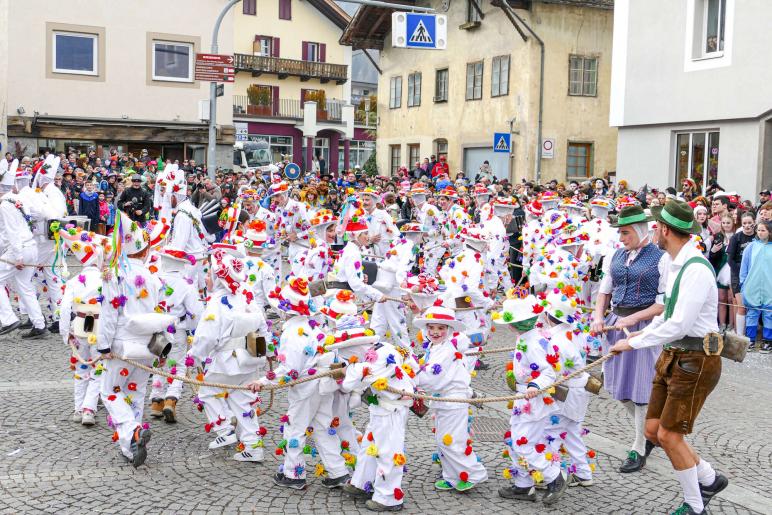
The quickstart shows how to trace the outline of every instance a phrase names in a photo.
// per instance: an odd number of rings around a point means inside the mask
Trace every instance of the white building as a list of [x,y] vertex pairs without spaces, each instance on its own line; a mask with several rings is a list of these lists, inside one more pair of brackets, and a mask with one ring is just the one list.
[[757,191],[772,185],[772,63],[769,52],[772,47],[772,2],[765,0],[615,0],[610,125],[618,127],[617,179],[626,179],[634,189],[647,183],[651,186],[681,188],[682,179],[692,177],[703,190],[713,179],[723,187],[755,200]]

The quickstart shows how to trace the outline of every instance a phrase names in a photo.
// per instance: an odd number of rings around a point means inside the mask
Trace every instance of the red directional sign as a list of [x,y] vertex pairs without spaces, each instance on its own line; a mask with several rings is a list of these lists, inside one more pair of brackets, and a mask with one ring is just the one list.
[[232,55],[209,54],[200,54],[196,54],[195,71],[195,80],[215,82],[234,82],[235,78],[235,74],[234,59]]

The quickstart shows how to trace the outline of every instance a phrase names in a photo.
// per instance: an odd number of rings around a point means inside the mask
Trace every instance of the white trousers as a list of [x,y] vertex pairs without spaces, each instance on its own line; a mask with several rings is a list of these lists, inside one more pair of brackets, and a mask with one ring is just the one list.
[[480,483],[488,479],[487,471],[482,463],[478,462],[476,454],[467,443],[470,437],[469,432],[469,409],[465,404],[455,409],[432,409],[435,421],[435,438],[438,447],[443,479],[455,486],[461,480],[460,475],[465,471],[468,475],[467,481],[476,484]]
[[[204,406],[204,411],[214,432],[221,436],[235,431],[239,439],[248,450],[263,446],[262,439],[259,433],[260,427],[256,409],[259,408],[259,395],[245,390],[229,390],[225,396],[225,390],[213,387],[203,386],[199,389],[198,396]],[[257,379],[257,372],[251,372],[246,374],[232,375],[209,373],[205,375],[205,381],[237,385],[243,385]],[[236,426],[232,426],[231,413],[238,419]]]
[[10,301],[9,294],[6,284],[0,284],[0,323],[3,326],[8,326],[20,320],[14,311]]
[[[73,366],[74,370],[73,379],[74,377],[74,410],[80,412],[84,409],[88,409],[94,412],[97,412],[97,405],[100,393],[102,375],[95,375],[95,367],[76,362]],[[96,345],[89,345],[87,341],[78,337],[75,345],[81,358],[85,360],[89,360],[97,357],[99,353],[96,349]]]
[[206,277],[208,270],[208,261],[198,258],[195,265],[187,264],[183,272],[185,277],[193,281],[192,286],[202,292],[206,289]]
[[[401,488],[404,467],[394,464],[394,454],[404,454],[404,442],[408,411],[408,407],[400,407],[395,411],[385,415],[374,414],[371,410],[369,420],[357,459],[356,467],[350,483],[360,489],[373,493],[373,500],[383,505],[392,506],[402,504],[404,499],[397,500],[394,495],[395,488]],[[372,446],[376,452],[374,456],[367,452]],[[372,433],[372,441],[368,440]]]
[[315,392],[303,398],[298,398],[291,394],[287,415],[289,420],[283,426],[283,437],[287,442],[287,447],[284,454],[284,461],[281,470],[287,478],[296,479],[306,478],[306,464],[303,450],[306,444],[306,432],[309,427],[313,428],[312,435],[320,458],[330,478],[338,478],[347,474],[345,462],[340,452],[340,441],[337,434],[330,434],[331,423],[333,416],[333,395]]
[[[47,265],[35,272],[35,279],[42,293],[41,298],[48,298],[48,307],[54,321],[59,320],[59,305],[63,294],[62,290],[63,280],[54,273],[51,267],[54,257],[54,241],[45,240],[44,242],[38,241],[38,254],[37,263]],[[58,274],[61,269],[57,269]]]
[[370,327],[380,339],[379,341],[386,339],[386,333],[390,331],[390,339],[393,344],[410,349],[410,340],[405,313],[404,304],[390,301],[380,303],[376,303],[373,308],[372,317]]
[[[117,359],[102,361],[105,370],[102,375],[101,392],[102,401],[107,409],[118,436],[118,441],[123,454],[128,457],[132,456],[130,446],[134,430],[142,424],[143,413],[149,373],[134,367]],[[115,340],[112,346],[112,353],[119,356],[123,354],[123,345],[121,341]],[[152,365],[152,360],[146,359],[137,361],[148,366]]]
[[[158,367],[166,372],[180,376],[185,376],[187,369],[185,365],[185,359],[188,347],[187,340],[187,333],[183,330],[178,330],[172,335],[172,349],[164,365]],[[173,398],[179,400],[182,394],[183,382],[179,380],[174,380],[161,376],[153,378],[151,386],[151,399],[160,399]]]
[[[0,263],[0,284],[5,284],[11,281],[19,295],[19,301],[23,309],[28,315],[32,323],[35,328],[45,328],[45,322],[36,294],[35,288],[32,278],[34,271],[34,267],[25,267],[21,270],[17,270],[14,265],[4,263]],[[22,248],[22,261],[26,264],[35,264],[37,260],[37,249],[35,245],[30,245]],[[2,256],[4,260],[13,261],[6,254]]]
[[352,421],[349,406],[349,402],[352,394],[338,391],[333,392],[333,403],[332,407],[333,413],[333,417],[337,417],[339,421],[339,425],[337,429],[337,434],[340,439],[342,444],[344,441],[348,443],[348,452],[354,455],[358,454],[360,446],[357,437],[357,430]]
[[[440,246],[424,252],[424,271],[439,277],[439,271],[440,261],[446,250],[444,247]],[[429,247],[443,243],[439,239],[438,241],[425,243],[425,247]]]
[[560,461],[546,460],[546,453],[550,451],[546,432],[549,418],[532,421],[521,421],[521,415],[513,415],[510,421],[511,431],[511,440],[510,457],[513,463],[513,472],[514,482],[517,487],[530,487],[534,485],[533,472],[541,472],[545,484],[552,482],[560,473]]
[[562,444],[569,457],[571,468],[577,476],[583,479],[591,479],[592,475],[587,456],[587,448],[582,438],[582,422],[573,420],[560,414],[558,424],[552,426],[548,429],[554,438],[552,446],[553,452],[559,452]]

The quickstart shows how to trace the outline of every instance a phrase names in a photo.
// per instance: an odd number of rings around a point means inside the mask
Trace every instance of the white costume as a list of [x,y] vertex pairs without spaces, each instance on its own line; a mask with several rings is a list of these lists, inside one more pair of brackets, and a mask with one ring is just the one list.
[[416,215],[418,220],[426,234],[426,240],[424,244],[424,258],[423,269],[428,273],[436,274],[440,264],[440,261],[446,249],[442,246],[443,240],[442,228],[444,221],[444,213],[436,206],[428,203],[424,203],[416,209]]
[[381,257],[385,256],[393,240],[399,235],[399,231],[390,215],[384,210],[376,208],[370,213],[366,213],[364,218],[368,226],[368,235],[371,239],[376,236],[380,236],[380,240],[370,246],[375,256]]
[[[293,263],[298,254],[309,247],[308,216],[306,209],[305,204],[290,198],[284,207],[276,209],[275,214],[276,219],[274,227],[279,241],[284,241],[289,233],[294,232],[297,236],[297,240],[293,242],[289,242],[288,255],[288,262]],[[293,266],[292,273],[297,277],[296,272],[301,271]]]
[[333,268],[333,274],[337,281],[347,282],[352,290],[358,298],[364,301],[378,301],[384,294],[364,282],[364,277],[361,252],[357,244],[351,240],[344,248]]
[[[410,336],[408,332],[405,304],[393,301],[388,301],[375,304],[373,308],[371,326],[380,340],[385,340],[387,332],[390,332],[392,342],[406,348],[411,346]],[[402,296],[402,291],[399,287],[410,273],[418,252],[418,245],[407,237],[396,241],[386,253],[385,259],[379,263],[379,269],[394,274],[394,278],[391,289],[385,291],[386,295],[398,298]]]
[[[208,247],[207,234],[202,224],[200,212],[187,197],[177,205],[176,212],[172,222],[168,245],[173,248],[181,250],[195,258],[196,263],[187,266],[186,276],[194,281],[193,285],[200,290],[204,289],[207,269]],[[168,187],[173,187],[169,183]]]

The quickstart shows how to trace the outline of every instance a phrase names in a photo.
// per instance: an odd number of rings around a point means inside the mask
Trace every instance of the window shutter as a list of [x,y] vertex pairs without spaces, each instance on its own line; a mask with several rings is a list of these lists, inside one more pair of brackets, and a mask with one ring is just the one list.
[[243,3],[243,14],[248,15],[256,15],[256,0],[244,0]]
[[307,59],[308,61],[308,42],[304,41],[302,43],[302,60],[306,61]]
[[263,37],[262,35],[255,35],[253,45],[253,53],[259,53],[261,50],[261,44]]
[[273,107],[272,111],[274,116],[280,115],[279,110],[279,87],[277,86],[273,86],[272,89],[272,93]]
[[326,62],[326,44],[320,42],[319,47],[319,62]]
[[276,37],[272,37],[271,53],[272,57],[280,58],[280,38]]
[[291,0],[279,0],[279,18],[286,20],[291,20]]

